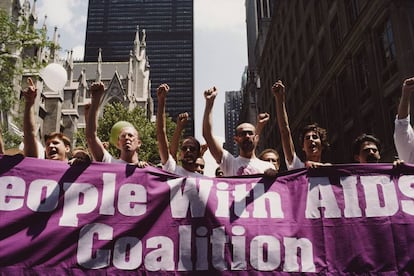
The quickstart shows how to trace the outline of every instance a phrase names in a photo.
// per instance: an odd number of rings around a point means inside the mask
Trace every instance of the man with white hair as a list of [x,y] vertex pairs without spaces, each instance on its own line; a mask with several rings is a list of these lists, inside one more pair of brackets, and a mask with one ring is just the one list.
[[141,145],[141,141],[138,132],[134,126],[127,122],[119,122],[112,127],[111,136],[116,136],[114,140],[115,145],[120,151],[120,158],[117,159],[110,155],[97,135],[98,117],[98,112],[102,97],[104,96],[105,88],[103,82],[95,82],[90,86],[91,100],[91,104],[89,110],[89,118],[86,125],[86,136],[88,144],[88,147],[94,159],[99,162],[110,163],[125,163],[137,165],[139,167],[143,167],[147,166],[147,162],[139,160],[138,151]]

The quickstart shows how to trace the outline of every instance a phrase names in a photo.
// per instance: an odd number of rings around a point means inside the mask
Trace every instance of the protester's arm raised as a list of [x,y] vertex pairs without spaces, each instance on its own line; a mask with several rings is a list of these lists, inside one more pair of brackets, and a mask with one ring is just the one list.
[[290,164],[292,164],[295,151],[293,140],[291,134],[285,102],[286,98],[285,87],[282,82],[282,81],[278,80],[272,87],[272,91],[275,96],[276,104],[276,108],[277,120],[281,137],[283,151],[285,156],[286,161]]
[[189,118],[189,114],[186,112],[184,113],[180,113],[177,118],[177,121],[175,130],[171,141],[169,150],[171,155],[176,161],[178,149],[179,147],[179,143],[182,133]]
[[105,149],[97,134],[98,119],[98,115],[100,103],[105,91],[105,88],[102,82],[97,82],[92,84],[90,88],[91,98],[91,103],[89,109],[89,119],[85,120],[87,122],[85,131],[89,149],[94,159],[99,162],[103,160],[104,153]]
[[156,121],[157,129],[157,140],[161,162],[163,165],[167,162],[169,154],[168,143],[168,139],[166,133],[166,126],[165,109],[165,105],[167,94],[169,90],[169,86],[166,84],[161,84],[157,89],[157,93],[158,105]]
[[30,157],[38,157],[38,149],[36,137],[36,127],[34,110],[34,106],[37,94],[37,89],[33,82],[32,78],[28,78],[28,87],[22,91],[25,101],[24,113],[23,124],[24,137],[23,138],[24,148],[24,152],[25,156]]
[[223,154],[223,149],[219,142],[214,137],[212,131],[212,110],[214,103],[214,101],[218,93],[216,87],[212,88],[204,92],[204,96],[206,100],[206,104],[203,119],[203,129],[202,127],[203,136],[207,144],[211,154],[214,158],[220,165]]
[[264,128],[268,122],[270,118],[270,116],[269,114],[265,112],[266,113],[260,113],[257,117],[256,130],[256,134],[260,139],[260,134],[261,134]]
[[400,119],[406,118],[410,113],[410,100],[411,96],[414,92],[414,77],[413,77],[405,80],[404,80],[402,88],[402,93],[400,101],[398,108],[398,113],[397,118]]
[[3,138],[2,131],[1,127],[0,130],[0,154],[4,154],[5,151]]

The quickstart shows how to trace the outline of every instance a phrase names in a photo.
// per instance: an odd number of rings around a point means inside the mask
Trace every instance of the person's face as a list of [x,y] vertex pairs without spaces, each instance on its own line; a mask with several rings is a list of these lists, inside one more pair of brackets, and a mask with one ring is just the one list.
[[361,145],[360,149],[359,154],[355,156],[356,161],[360,163],[376,163],[379,161],[380,157],[380,153],[376,144],[370,141],[366,141]]
[[253,125],[246,123],[247,124],[242,124],[237,127],[236,131],[236,135],[234,138],[235,141],[238,145],[240,149],[241,150],[245,152],[250,152],[254,150],[256,146],[257,142],[257,136],[255,131],[255,127]]
[[197,158],[195,162],[195,172],[196,172],[203,175],[204,173],[205,162],[203,158]]
[[308,159],[309,157],[322,154],[322,147],[321,140],[319,134],[315,131],[311,130],[311,131],[306,132],[304,136],[303,147],[303,151],[304,151],[307,158]]
[[56,160],[63,161],[67,161],[68,159],[67,155],[70,151],[70,147],[64,144],[64,142],[57,137],[52,137],[54,138],[47,139],[45,147],[46,145],[45,151],[46,159]]
[[189,139],[185,139],[182,144],[180,153],[182,162],[184,163],[191,164],[195,163],[195,162],[199,156],[199,148],[198,150],[197,145],[194,140]]
[[263,154],[261,158],[263,161],[267,161],[272,163],[274,166],[276,171],[279,171],[280,165],[280,160],[278,156],[272,152],[268,152],[264,154]]
[[138,133],[135,128],[131,127],[126,127],[122,129],[120,134],[118,138],[118,142],[117,146],[121,151],[132,152],[137,151],[141,145],[141,141],[138,137]]

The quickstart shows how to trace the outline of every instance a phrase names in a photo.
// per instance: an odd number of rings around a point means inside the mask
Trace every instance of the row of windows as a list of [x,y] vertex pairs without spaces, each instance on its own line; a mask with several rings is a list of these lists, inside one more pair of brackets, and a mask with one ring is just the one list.
[[[282,77],[292,83],[296,78],[304,80],[306,82],[302,86],[311,88],[315,81],[317,80],[329,61],[332,57],[332,53],[338,49],[340,43],[334,39],[329,43],[325,36],[322,36],[316,52],[313,50],[305,54],[301,53],[304,45],[299,44],[296,48],[291,46],[292,53],[290,56],[290,61],[286,63],[286,57],[284,50],[280,44],[278,46],[270,48],[270,53],[271,59],[266,59],[265,67],[270,68],[274,62],[277,68],[284,73]],[[387,21],[384,27],[378,31],[378,35],[381,39],[382,45],[378,45],[383,62],[383,66],[386,67],[391,64],[391,68],[394,63],[396,55],[395,45],[390,21]],[[307,64],[309,67],[309,76],[304,72]],[[337,17],[336,15],[333,20],[336,21]],[[276,48],[277,55],[275,55],[275,50]],[[335,35],[331,34],[331,38]],[[391,70],[395,74],[395,70]]]
[[111,13],[128,14],[139,14],[146,11],[162,11],[167,14],[172,13],[176,11],[184,11],[193,12],[193,7],[191,6],[182,6],[184,7],[174,6],[168,5],[160,7],[161,6],[147,5],[138,5],[132,6],[133,5],[125,7],[126,6],[115,6],[102,8],[98,8],[90,7],[89,10],[90,13],[96,13],[103,14],[110,10]]
[[[183,10],[179,10],[169,11],[154,9],[156,10],[140,10],[139,12],[123,11],[124,12],[118,11],[120,12],[111,11],[111,13],[101,12],[94,12],[90,11],[88,16],[93,16],[94,18],[98,17],[106,19],[111,19],[119,17],[127,17],[138,18],[144,21],[143,18],[146,18],[146,20],[151,19],[149,20],[153,20],[155,19],[150,17],[155,16],[159,16],[173,18],[178,18],[183,16],[187,17],[189,16],[193,17],[193,13],[191,11]],[[156,18],[159,19],[161,18]]]
[[[361,32],[361,43],[356,50],[346,49],[348,52],[346,62],[338,67],[343,69],[339,72],[335,72],[338,76],[328,77],[332,80],[324,87],[319,99],[314,103],[310,113],[302,121],[317,121],[331,130],[337,130],[339,124],[344,133],[350,133],[361,130],[361,123],[358,128],[354,125],[359,123],[354,117],[362,118],[364,130],[369,131],[379,130],[381,120],[374,120],[379,117],[377,106],[374,111],[373,91],[377,91],[379,87],[375,87],[376,75],[382,76],[381,83],[385,84],[388,80],[395,79],[398,69],[396,61],[397,53],[392,22],[388,19],[381,25],[369,26],[369,32]],[[261,74],[263,87],[271,87],[272,83],[279,78],[281,74],[285,76],[284,80],[289,89],[288,106],[289,114],[294,118],[303,112],[303,106],[307,105],[313,91],[331,58],[337,56],[337,50],[343,46],[343,32],[339,30],[344,26],[339,24],[342,20],[338,15],[332,14],[329,32],[320,34],[311,42],[317,44],[317,47],[312,47],[304,43],[292,44],[292,37],[286,36],[287,43],[279,43],[286,38],[278,38],[277,43],[271,43],[270,47],[266,49],[263,67]],[[388,129],[392,129],[392,121],[395,115],[396,107],[395,95],[398,91],[393,95],[383,99],[385,112],[390,111],[385,124]],[[258,106],[267,110],[274,110],[274,103],[268,101],[268,96],[258,98]],[[299,59],[302,48],[306,49],[303,59]],[[339,137],[333,143],[343,143],[344,139]],[[284,51],[285,44],[289,46],[288,56]],[[356,20],[356,15],[361,11],[355,11],[351,19]],[[378,38],[375,40],[363,40],[367,37]],[[272,92],[264,91],[268,95]],[[304,41],[303,37],[299,41]]]
[[89,21],[88,25],[88,29],[93,28],[96,30],[104,30],[107,28],[112,28],[116,26],[113,25],[122,25],[117,27],[119,29],[128,30],[132,31],[136,29],[136,26],[140,26],[142,28],[147,30],[152,31],[163,26],[165,30],[177,26],[192,29],[192,16],[181,16],[178,18],[165,18],[162,20],[158,20],[155,22],[153,22],[153,18],[158,16],[152,16],[141,18],[138,22],[137,17],[124,17],[108,18],[104,19],[102,18],[98,18]]
[[[89,34],[101,35],[100,34],[110,33],[108,35],[114,34],[118,34],[123,33],[131,36],[136,30],[136,25],[128,28],[122,27],[105,26],[99,25],[93,26],[88,26],[87,36]],[[169,26],[168,34],[181,33],[187,33],[192,34],[193,29],[191,25],[185,24],[177,24]],[[150,30],[147,27],[147,26],[139,25],[141,29],[145,29],[147,32],[147,41],[155,40],[154,38],[155,34],[157,37],[159,33],[165,33],[166,31],[165,25],[163,28],[154,28]],[[129,40],[133,42],[134,37],[130,37]]]
[[[179,54],[182,53],[187,53],[192,52],[192,41],[186,40],[152,40],[154,41],[148,40],[146,49],[153,49],[162,53],[175,53]],[[106,45],[120,47],[128,47],[130,48],[133,44],[133,40],[129,41],[115,40],[116,39],[110,40],[101,40],[99,41],[87,41],[87,46],[98,47],[102,45]]]
[[[299,44],[304,45],[309,49],[317,37],[320,30],[325,28],[329,29],[331,38],[334,44],[335,50],[340,44],[342,39],[351,28],[359,14],[361,9],[365,6],[365,1],[349,0],[331,0],[327,1],[320,0],[316,1],[307,1],[315,4],[313,6],[308,4],[302,9],[302,1],[296,1],[296,8],[291,11],[287,10],[293,6],[287,2],[282,1],[283,4],[279,5],[278,9],[282,18],[288,18],[287,20],[281,21],[276,25],[276,31],[278,34],[278,39],[284,43],[284,56],[288,55],[289,49],[292,49],[291,45],[287,45],[287,41],[298,41]],[[331,14],[336,14],[338,9],[341,11],[345,9],[346,15],[341,17],[341,22],[338,17]],[[307,53],[301,53],[302,59]],[[301,30],[305,31],[302,35]]]

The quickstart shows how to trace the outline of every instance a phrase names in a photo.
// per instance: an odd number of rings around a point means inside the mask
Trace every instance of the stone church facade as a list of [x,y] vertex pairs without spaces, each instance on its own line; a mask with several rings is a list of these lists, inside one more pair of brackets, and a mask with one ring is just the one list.
[[[60,59],[56,49],[31,49],[33,56],[37,57],[39,61],[62,64],[67,73],[67,81],[65,87],[59,91],[53,91],[45,85],[38,72],[28,71],[24,72],[22,76],[17,79],[16,94],[20,93],[21,88],[26,83],[28,76],[34,80],[38,90],[35,106],[36,121],[38,128],[38,135],[40,140],[46,134],[53,132],[61,132],[68,136],[75,146],[75,133],[80,129],[85,128],[84,110],[90,99],[88,88],[94,81],[102,81],[106,89],[106,93],[101,104],[101,111],[106,104],[119,102],[132,111],[135,107],[142,107],[146,112],[149,121],[154,119],[153,102],[150,91],[151,87],[149,65],[146,53],[146,37],[145,30],[140,31],[137,27],[134,46],[129,55],[129,62],[104,62],[104,53],[100,51],[96,62],[84,62],[74,61],[72,51],[68,53],[66,59]],[[1,9],[11,10],[9,14],[30,17],[34,24],[37,20],[35,12],[35,1],[31,8],[28,0],[21,2],[12,0]],[[8,130],[17,134],[23,134],[15,120],[21,112],[16,106],[16,110],[11,110],[1,116],[2,123],[6,125]],[[55,27],[53,39],[54,45],[58,45],[57,29]]]

